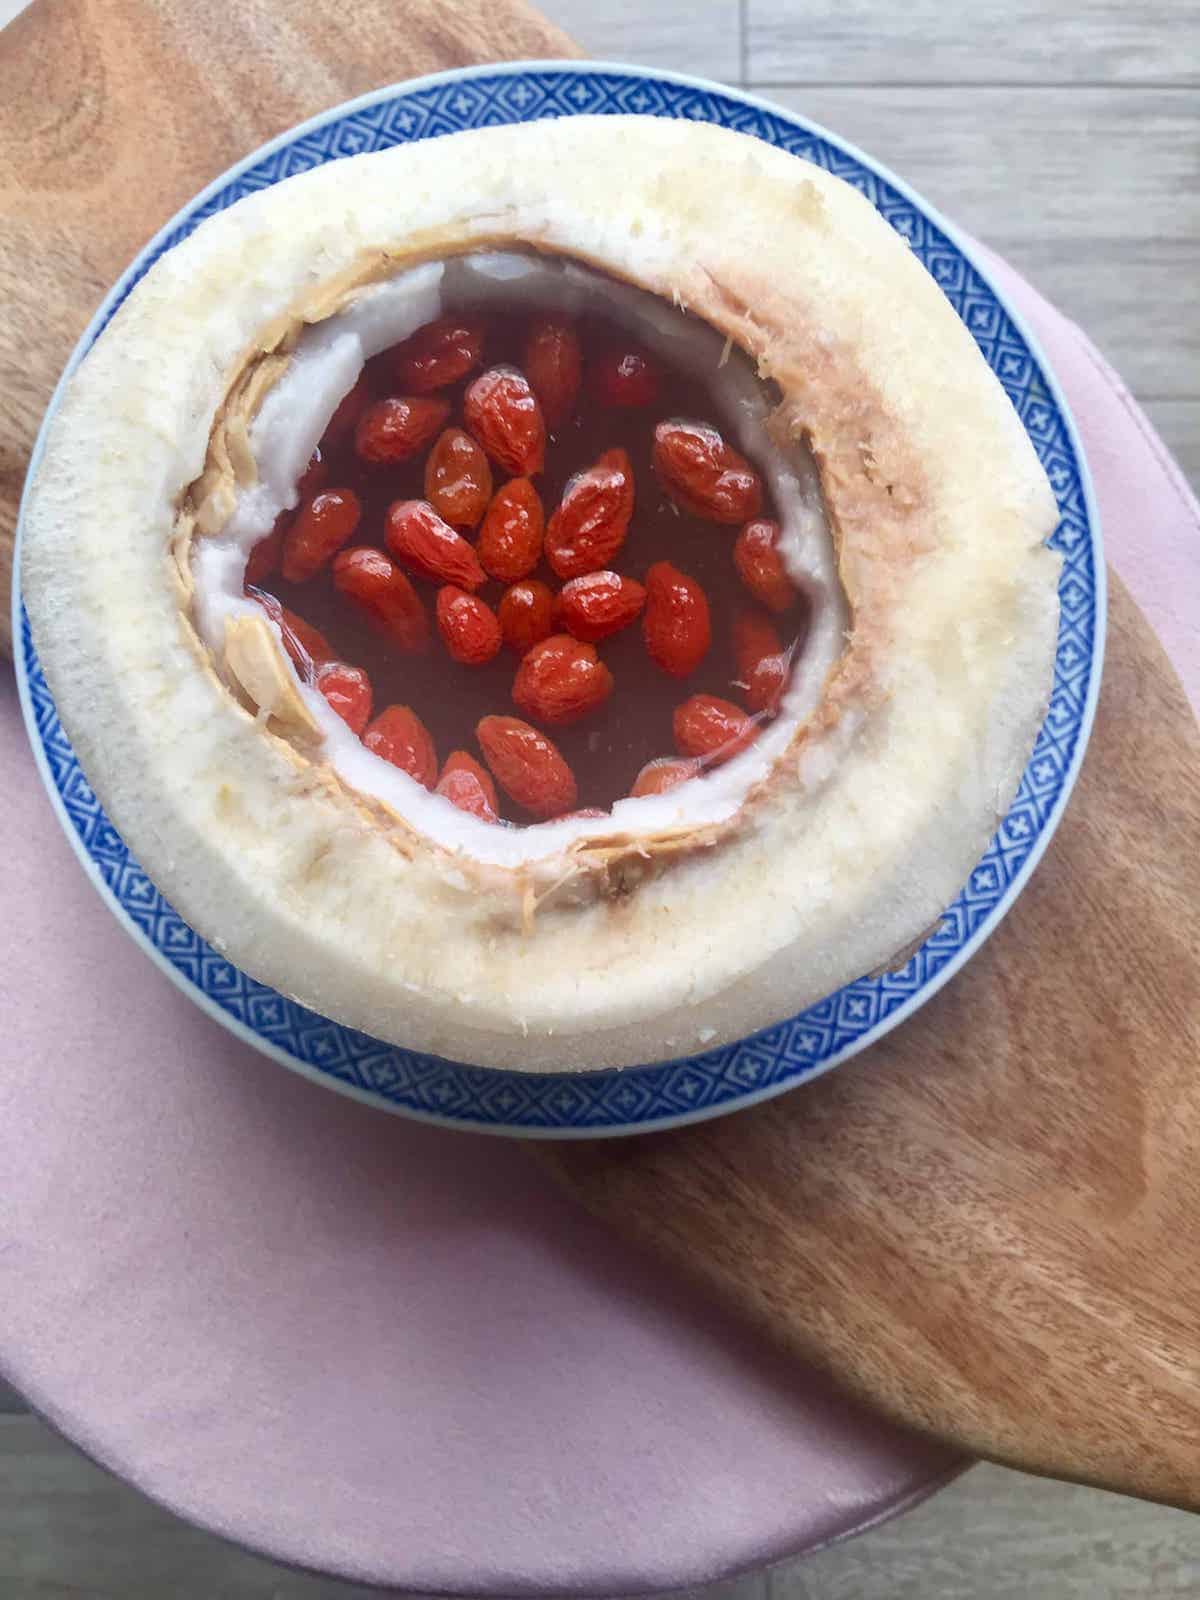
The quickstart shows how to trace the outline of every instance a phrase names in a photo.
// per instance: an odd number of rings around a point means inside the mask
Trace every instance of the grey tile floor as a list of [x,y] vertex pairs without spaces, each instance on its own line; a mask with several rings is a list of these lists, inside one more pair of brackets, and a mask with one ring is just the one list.
[[[997,248],[1091,333],[1131,385],[1194,482],[1200,479],[1200,31],[1199,0],[968,0],[952,8],[934,0],[543,0],[543,9],[595,56],[680,69],[751,87],[829,126],[884,160],[955,220]],[[1200,1518],[979,1466],[923,1507],[856,1540],[796,1564],[706,1592],[705,1600],[1157,1600],[1200,1595]],[[0,1386],[0,1600],[345,1600],[375,1592],[289,1572],[182,1524],[78,1455]],[[0,27],[20,8],[20,0],[0,0]]]

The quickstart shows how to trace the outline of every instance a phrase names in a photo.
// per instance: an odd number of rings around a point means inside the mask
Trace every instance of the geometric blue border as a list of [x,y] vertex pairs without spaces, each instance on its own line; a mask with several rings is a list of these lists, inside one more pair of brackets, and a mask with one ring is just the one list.
[[936,991],[996,926],[1048,842],[1079,769],[1097,696],[1104,635],[1105,576],[1090,480],[1067,408],[1032,338],[996,292],[946,222],[899,181],[841,140],[795,115],[702,80],[620,66],[563,62],[455,70],[371,94],[298,126],[217,180],[153,239],[118,283],[81,339],[63,381],[148,266],[208,216],[255,190],[332,159],[469,128],[583,113],[636,113],[704,120],[743,131],[815,163],[856,186],[911,245],[968,327],[1013,402],[1054,487],[1062,520],[1051,543],[1064,555],[1054,689],[1047,717],[1011,808],[969,880],[934,932],[900,972],[851,983],[789,1021],[735,1044],[685,1060],[616,1072],[538,1076],[475,1068],[391,1046],[323,1018],[251,979],[210,948],[174,911],[139,867],[104,814],[63,732],[42,675],[16,586],[14,609],[22,703],[39,766],[71,841],[120,921],[191,997],[243,1038],[294,1069],[373,1104],[446,1125],[527,1136],[593,1136],[647,1130],[715,1115],[770,1096],[843,1061],[882,1035]]

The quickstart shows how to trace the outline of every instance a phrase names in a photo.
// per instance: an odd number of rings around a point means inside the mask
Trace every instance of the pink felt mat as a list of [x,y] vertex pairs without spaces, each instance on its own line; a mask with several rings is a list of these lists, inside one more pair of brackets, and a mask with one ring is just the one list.
[[[287,1561],[408,1589],[494,1594],[634,1592],[692,1584],[784,1557],[858,1530],[927,1493],[957,1467],[956,1458],[876,1420],[764,1348],[571,1208],[512,1144],[416,1126],[336,1097],[261,1058],[192,1006],[119,931],[72,856],[34,773],[10,682],[0,690],[0,781],[4,784],[11,854],[0,889],[3,1029],[0,1122],[0,1369],[63,1431],[99,1460],[193,1521]],[[1200,706],[1200,518],[1182,479],[1128,394],[1078,331],[993,258],[994,275],[1037,332],[1076,412],[1095,477],[1111,558],[1155,625]]]

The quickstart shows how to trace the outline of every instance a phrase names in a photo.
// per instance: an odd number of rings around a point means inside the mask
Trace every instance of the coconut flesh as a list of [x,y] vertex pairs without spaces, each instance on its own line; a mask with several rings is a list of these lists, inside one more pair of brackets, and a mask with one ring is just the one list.
[[440,846],[487,863],[513,867],[567,851],[583,839],[601,841],[727,822],[815,708],[838,653],[848,620],[815,468],[801,441],[772,444],[766,429],[773,401],[743,351],[730,351],[717,331],[646,293],[567,261],[514,252],[485,251],[416,267],[360,292],[345,309],[301,333],[285,373],[268,393],[249,429],[255,481],[238,490],[234,512],[219,534],[196,541],[192,557],[196,628],[216,661],[224,657],[228,619],[243,616],[279,635],[279,628],[243,590],[246,561],[253,546],[271,531],[279,512],[298,503],[297,483],[337,404],[357,379],[365,360],[397,344],[448,309],[579,313],[603,304],[638,340],[715,392],[719,425],[743,453],[760,462],[780,513],[780,551],[790,575],[810,601],[812,622],[778,715],[748,752],[665,794],[617,801],[608,818],[544,823],[531,827],[497,827],[466,814],[363,746],[319,692],[299,679],[278,640],[278,669],[290,675],[319,735],[319,754],[348,786],[375,800]]
[[[540,1071],[624,1066],[686,1054],[773,1023],[907,948],[955,896],[1013,795],[1049,696],[1057,622],[1054,498],[1012,407],[941,293],[867,201],[830,175],[747,137],[655,118],[574,118],[446,138],[328,165],[251,197],[208,221],[152,268],[76,373],[50,426],[23,525],[22,582],[46,676],[89,779],[140,861],[187,920],[246,971],[326,1015],[393,1042],[480,1064]],[[516,827],[482,824],[370,753],[289,665],[276,626],[241,592],[247,555],[285,507],[329,417],[367,360],[450,307],[574,309],[597,300],[645,344],[705,380],[728,438],[767,476],[784,530],[783,559],[811,602],[812,622],[778,717],[744,755],[663,795],[617,802],[607,818]],[[736,225],[713,228],[712,195],[736,196]]]

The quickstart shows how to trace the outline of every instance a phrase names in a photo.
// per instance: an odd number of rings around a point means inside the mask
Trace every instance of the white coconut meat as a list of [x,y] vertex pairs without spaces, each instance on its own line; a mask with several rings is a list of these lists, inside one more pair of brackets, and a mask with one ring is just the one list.
[[[658,119],[578,118],[460,135],[331,164],[257,194],[211,219],[151,269],[78,371],[51,426],[23,532],[23,585],[47,677],[90,780],[135,853],[185,918],[247,971],[327,1015],[398,1043],[477,1063],[536,1071],[622,1066],[683,1054],[762,1028],[885,961],[932,923],[959,889],[1010,801],[1049,697],[1057,619],[1054,499],[1013,409],[952,309],[898,237],[854,190],[816,168],[739,134]],[[240,590],[247,551],[295,496],[295,482],[333,408],[367,357],[470,298],[568,306],[600,285],[616,312],[698,372],[731,342],[782,397],[764,423],[762,383],[735,357],[716,388],[728,432],[770,475],[793,573],[814,599],[814,625],[781,715],[747,755],[664,796],[619,803],[605,821],[491,829],[459,813],[362,749],[318,695],[298,683]],[[228,645],[251,629],[272,645],[263,656]]]

